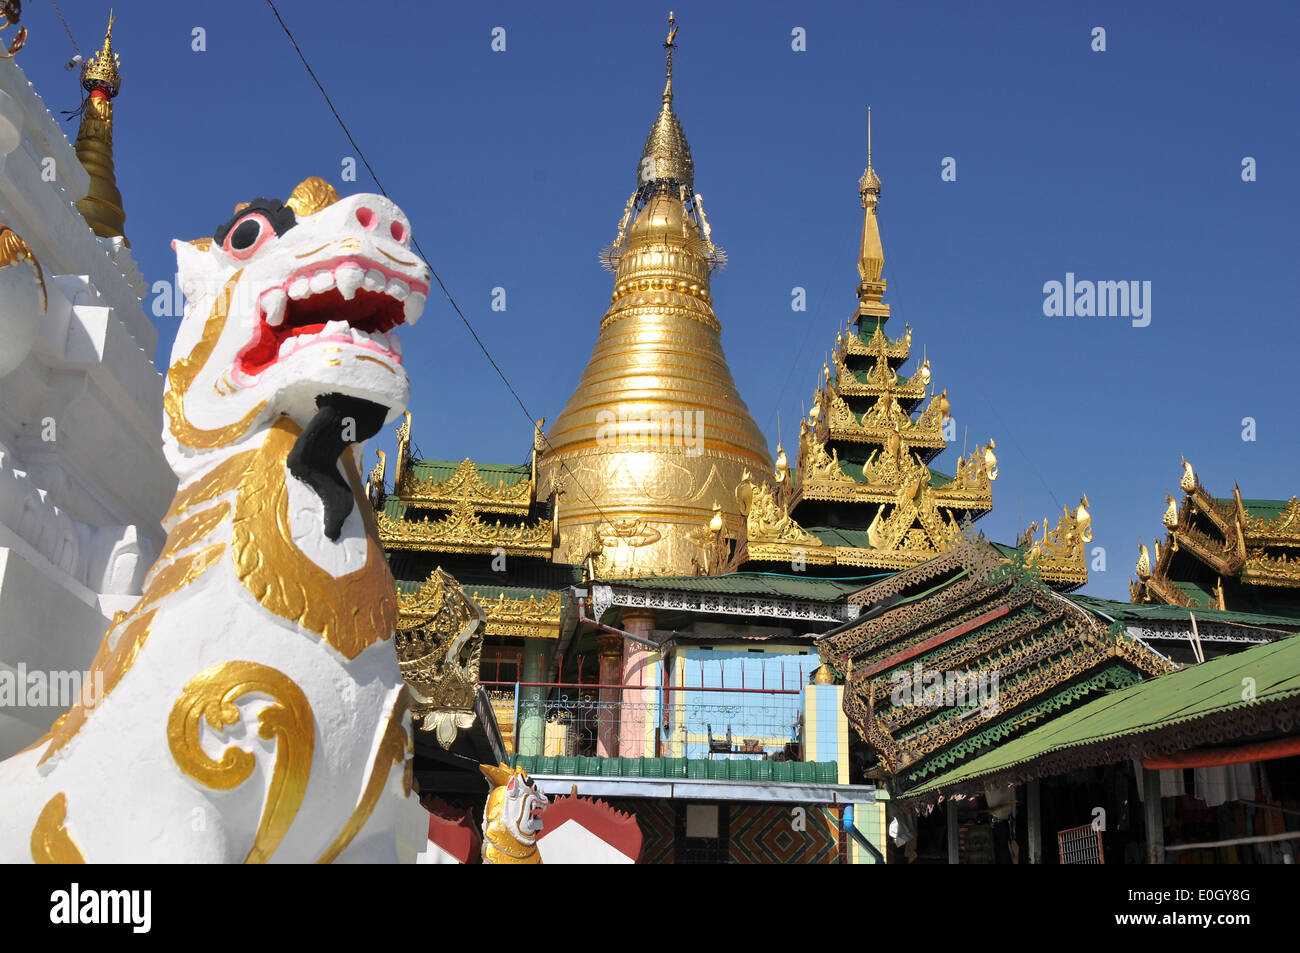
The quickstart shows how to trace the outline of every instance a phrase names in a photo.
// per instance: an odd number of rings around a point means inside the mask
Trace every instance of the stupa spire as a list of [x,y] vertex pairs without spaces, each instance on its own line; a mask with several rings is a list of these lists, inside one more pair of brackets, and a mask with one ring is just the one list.
[[683,186],[688,197],[693,193],[694,166],[689,147],[680,123],[673,110],[672,65],[673,54],[677,47],[675,41],[678,30],[674,16],[670,12],[668,37],[663,46],[666,51],[666,81],[660,111],[647,138],[638,167],[638,198],[645,198],[648,191],[660,191],[666,187],[676,192]]
[[666,84],[663,96],[664,103],[670,105],[673,97],[672,88],[672,61],[673,53],[676,49],[675,38],[678,29],[675,23],[674,13],[670,10],[669,21],[669,33],[664,45],[666,52]]
[[877,218],[877,208],[882,190],[882,183],[872,164],[871,106],[868,106],[868,157],[867,166],[859,182],[864,218],[858,267],[861,280],[858,293],[863,302],[879,302],[884,293],[885,284],[882,278],[884,258],[883,248]]
[[125,214],[121,195],[116,183],[113,153],[113,100],[121,89],[120,58],[112,49],[112,31],[115,19],[112,12],[101,49],[83,64],[81,76],[82,87],[88,94],[75,145],[76,154],[91,178],[88,194],[77,203],[77,207],[95,234],[102,237],[124,237]]
[[719,571],[721,564],[713,554],[722,525],[734,536],[743,517],[732,493],[746,472],[771,472],[772,464],[766,441],[739,394],[722,350],[719,319],[714,312],[710,278],[725,256],[712,242],[710,224],[694,191],[694,168],[688,145],[672,107],[672,63],[677,25],[670,15],[667,49],[667,81],[661,106],[641,155],[636,190],[628,200],[614,241],[600,256],[614,277],[612,293],[591,358],[565,408],[548,432],[547,451],[537,459],[539,498],[569,473],[574,477],[558,522],[561,539],[557,558],[577,564],[595,549],[601,550],[601,575],[678,574]]

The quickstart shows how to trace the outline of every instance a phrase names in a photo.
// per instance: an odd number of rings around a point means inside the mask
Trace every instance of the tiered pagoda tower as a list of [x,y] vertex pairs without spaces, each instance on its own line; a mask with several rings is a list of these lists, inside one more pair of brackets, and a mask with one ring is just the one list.
[[[858,307],[837,337],[831,362],[822,366],[822,380],[806,419],[801,420],[797,464],[791,472],[784,449],[779,446],[773,485],[748,477],[737,492],[748,523],[732,564],[754,569],[845,567],[902,570],[947,552],[962,536],[964,528],[992,509],[992,485],[999,472],[993,439],[957,461],[953,476],[932,469],[928,463],[948,446],[944,427],[952,410],[946,389],[936,394],[929,359],[914,360],[910,325],[895,337],[886,332],[891,306],[885,303],[884,254],[878,215],[883,183],[872,164],[869,118],[867,166],[858,184],[864,219],[858,257]],[[1087,508],[1082,504],[1072,514],[1067,510],[1055,530],[1035,545],[1031,534],[1024,539],[1028,559],[1038,563],[1045,580],[1071,589],[1087,581],[1082,546],[1090,538]]]

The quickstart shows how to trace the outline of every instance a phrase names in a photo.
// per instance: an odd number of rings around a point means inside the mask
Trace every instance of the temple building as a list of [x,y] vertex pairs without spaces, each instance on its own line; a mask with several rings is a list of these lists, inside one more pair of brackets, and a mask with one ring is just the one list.
[[1136,581],[1129,584],[1133,603],[1160,604],[1198,609],[1231,610],[1300,619],[1300,497],[1287,500],[1243,499],[1236,485],[1230,497],[1213,497],[1201,484],[1191,465],[1184,459],[1180,501],[1167,494],[1163,523],[1167,531],[1163,544],[1156,541],[1154,555],[1140,542]]
[[[930,361],[913,357],[911,326],[893,338],[885,332],[891,305],[885,304],[884,253],[878,214],[883,182],[873,166],[868,114],[868,163],[859,182],[863,221],[858,257],[858,306],[836,338],[831,364],[822,364],[822,379],[806,419],[801,420],[797,464],[791,471],[784,448],[779,447],[773,476],[747,474],[736,492],[747,519],[730,564],[752,570],[796,570],[848,575],[866,569],[897,571],[915,566],[942,554],[961,541],[963,530],[992,509],[992,485],[999,473],[994,440],[958,460],[951,475],[928,466],[947,446],[952,406],[946,389],[936,394]],[[1088,580],[1083,547],[1092,537],[1086,499],[1072,513],[1066,509],[1055,528],[1032,525],[1022,542],[1027,556],[1047,582],[1067,592]]]
[[[860,618],[880,614],[863,587],[882,572],[913,571],[899,582],[913,594],[939,574],[954,588],[929,602],[938,631],[993,611],[973,659],[999,658],[1032,632],[1072,661],[1068,671],[1105,685],[1167,670],[1171,664],[1136,646],[1119,670],[1104,663],[1115,654],[1088,641],[1106,629],[1082,608],[1070,620],[1054,599],[1087,581],[1084,545],[1092,538],[1086,500],[1052,526],[1035,526],[1013,547],[979,539],[971,525],[991,509],[998,464],[992,439],[943,473],[929,465],[949,444],[950,397],[934,387],[930,362],[913,354],[910,329],[889,337],[878,207],[882,187],[870,151],[858,189],[864,216],[858,255],[858,306],[839,338],[802,429],[795,467],[779,445],[775,461],[736,388],[721,348],[711,278],[725,259],[694,188],[695,164],[674,104],[671,36],[665,89],[639,161],[637,183],[602,262],[614,275],[612,296],[577,388],[549,431],[539,420],[525,465],[427,459],[414,452],[410,417],[400,425],[394,466],[381,457],[369,480],[381,536],[401,592],[404,664],[430,671],[434,658],[458,659],[459,701],[441,707],[416,701],[426,730],[417,739],[417,780],[444,795],[478,790],[482,783],[456,766],[490,743],[547,785],[604,797],[657,831],[647,853],[660,860],[884,860],[885,803],[896,786],[887,773],[865,774],[879,760],[849,728],[875,739],[870,723],[852,716],[873,690],[855,654]],[[817,817],[798,842],[779,847],[769,839],[796,807]],[[1013,559],[1029,587],[970,579],[972,558],[986,575]],[[449,613],[457,584],[483,614],[476,632],[470,610]],[[1027,705],[1061,681],[1037,683],[1031,678],[1020,688]]]
[[[99,49],[82,64],[80,77],[85,99],[74,147],[20,69],[22,54],[0,60],[0,292],[0,326],[5,342],[0,359],[0,662],[0,674],[17,677],[36,672],[83,673],[88,667],[112,616],[137,601],[143,576],[160,550],[164,535],[159,522],[175,490],[175,479],[161,450],[162,376],[152,363],[159,333],[140,303],[148,291],[124,234],[125,215],[113,168],[113,108],[122,80],[110,21]],[[6,757],[37,738],[72,701],[62,696],[24,705],[0,700],[0,757]]]

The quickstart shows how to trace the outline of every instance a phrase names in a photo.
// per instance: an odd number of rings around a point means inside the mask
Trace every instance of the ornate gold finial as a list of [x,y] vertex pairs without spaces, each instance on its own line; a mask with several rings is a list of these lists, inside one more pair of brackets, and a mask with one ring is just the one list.
[[722,531],[724,524],[722,510],[719,502],[715,500],[712,505],[712,515],[709,524],[709,531],[714,534],[718,534]]
[[1144,542],[1140,540],[1139,547],[1139,556],[1136,565],[1136,572],[1140,580],[1146,582],[1151,577],[1151,560],[1149,552]]
[[82,85],[87,93],[93,93],[97,87],[103,88],[110,99],[119,93],[121,83],[120,68],[120,57],[112,50],[112,31],[115,20],[114,13],[110,9],[110,16],[106,33],[101,49],[83,64],[81,77]]
[[1088,510],[1089,502],[1085,492],[1080,505],[1076,508],[1075,519],[1079,529],[1082,541],[1086,543],[1093,540],[1091,525],[1091,517]]
[[116,184],[113,154],[113,100],[121,88],[120,59],[112,48],[112,30],[114,19],[111,12],[108,27],[101,50],[84,63],[81,76],[83,88],[88,92],[75,146],[76,155],[91,177],[87,195],[75,204],[96,236],[104,237],[124,237],[125,213],[122,206],[122,198]]
[[877,209],[882,189],[881,179],[872,167],[871,146],[871,110],[868,106],[868,164],[859,182],[864,219],[858,267],[861,281],[858,294],[865,301],[879,302],[885,292],[885,284],[882,279],[883,269],[883,248],[877,220]]
[[670,30],[663,46],[666,51],[666,85],[663,97],[665,104],[672,103],[672,61],[673,53],[676,48],[675,39],[678,29],[675,23],[675,14],[671,10],[668,20]]
[[816,671],[814,675],[813,684],[818,685],[834,685],[834,677],[830,666],[826,663],[822,663]]
[[672,56],[676,48],[675,39],[677,32],[674,16],[670,13],[668,38],[663,45],[667,52],[666,83],[662,99],[662,107],[646,141],[638,168],[638,190],[652,182],[669,182],[679,191],[684,184],[686,194],[693,195],[693,162],[687,141],[672,108],[673,97],[672,84]]
[[[991,437],[984,453],[985,467],[989,477],[990,481],[996,481],[998,474],[998,461],[995,452],[995,442]],[[1044,526],[1046,529],[1047,524],[1045,519]]]
[[1190,463],[1183,457],[1182,459],[1183,475],[1180,481],[1180,488],[1186,493],[1190,494],[1195,490],[1197,483],[1197,479],[1194,471]]
[[864,208],[873,207],[877,204],[882,191],[882,183],[872,164],[872,144],[871,107],[868,105],[868,162],[860,181],[860,191]]
[[1174,530],[1178,525],[1178,515],[1176,502],[1172,496],[1167,493],[1166,496],[1167,507],[1162,519],[1163,524],[1169,529]]

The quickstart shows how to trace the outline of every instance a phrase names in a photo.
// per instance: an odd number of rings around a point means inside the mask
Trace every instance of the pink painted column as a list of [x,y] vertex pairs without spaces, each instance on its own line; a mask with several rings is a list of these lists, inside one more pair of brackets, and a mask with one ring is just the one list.
[[[624,707],[620,723],[620,738],[619,753],[624,757],[653,756],[654,725],[655,721],[652,712],[655,696],[653,686],[642,689],[624,689],[623,694]],[[623,645],[623,684],[650,684],[654,677],[653,661],[658,657],[650,648],[640,643],[625,639]],[[623,613],[623,628],[630,633],[647,638],[654,627],[655,611],[650,609],[630,609]]]
[[[597,716],[597,755],[601,757],[613,757],[619,754],[619,693],[617,689],[601,688],[598,693],[600,706]],[[599,665],[599,680],[602,685],[613,685],[622,682],[623,652],[623,637],[609,633],[601,633],[597,638]]]

